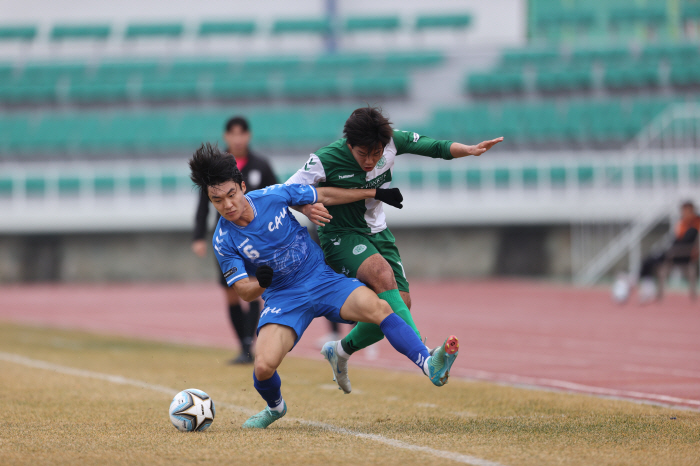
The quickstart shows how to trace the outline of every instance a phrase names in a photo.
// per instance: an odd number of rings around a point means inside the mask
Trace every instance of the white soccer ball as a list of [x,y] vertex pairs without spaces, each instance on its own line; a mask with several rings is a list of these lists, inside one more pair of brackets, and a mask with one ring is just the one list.
[[612,296],[614,301],[620,304],[624,303],[628,300],[630,292],[630,287],[629,283],[627,279],[624,275],[618,275],[618,277],[613,285],[612,292]]
[[203,391],[196,389],[187,389],[178,393],[171,402],[169,410],[170,420],[177,429],[183,432],[200,431],[206,430],[212,423],[215,416],[215,408],[212,399]]

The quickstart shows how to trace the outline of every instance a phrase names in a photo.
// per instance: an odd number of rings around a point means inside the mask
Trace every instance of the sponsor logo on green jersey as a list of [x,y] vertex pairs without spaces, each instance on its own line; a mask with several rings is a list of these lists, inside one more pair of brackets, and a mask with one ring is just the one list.
[[380,160],[378,162],[376,166],[376,168],[380,168],[379,169],[383,168],[386,164],[386,159],[383,155]]
[[386,182],[389,177],[390,173],[390,171],[386,171],[375,178],[371,180],[367,181],[363,187],[365,189],[372,189],[382,185]]

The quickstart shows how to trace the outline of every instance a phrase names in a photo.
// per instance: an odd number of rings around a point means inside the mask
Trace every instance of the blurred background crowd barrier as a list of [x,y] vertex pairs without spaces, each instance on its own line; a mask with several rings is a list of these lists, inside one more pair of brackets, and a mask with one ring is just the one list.
[[250,119],[253,149],[269,158],[282,181],[302,165],[310,152],[341,137],[342,125],[352,109],[367,103],[382,105],[398,128],[469,144],[504,135],[505,141],[482,157],[448,162],[400,156],[393,177],[406,196],[406,208],[386,214],[402,251],[408,275],[417,278],[472,277],[519,275],[563,279],[590,286],[623,270],[639,270],[640,256],[667,239],[681,200],[699,200],[700,50],[700,2],[687,0],[448,0],[429,4],[415,0],[373,2],[341,0],[172,3],[164,10],[160,1],[0,1],[0,282],[62,281],[201,280],[213,278],[214,268],[189,250],[196,197],[188,177],[186,159],[202,141],[220,142],[226,118],[239,114]]

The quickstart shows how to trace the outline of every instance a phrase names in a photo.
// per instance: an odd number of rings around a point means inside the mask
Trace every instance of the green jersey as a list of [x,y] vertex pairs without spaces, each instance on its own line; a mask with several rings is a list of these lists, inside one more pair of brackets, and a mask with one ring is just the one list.
[[[367,173],[360,167],[350,151],[344,138],[318,150],[312,154],[306,164],[287,180],[285,184],[301,184],[322,187],[326,186],[350,189],[360,189],[387,188],[391,185],[393,168],[397,154],[410,153],[435,158],[452,159],[450,152],[451,141],[439,141],[411,132],[394,130],[394,135],[383,151],[383,155],[373,170]],[[383,209],[383,203],[373,198],[344,205],[326,206],[333,218],[330,223],[318,229],[321,236],[350,231],[363,234],[374,234],[387,229],[386,219]]]

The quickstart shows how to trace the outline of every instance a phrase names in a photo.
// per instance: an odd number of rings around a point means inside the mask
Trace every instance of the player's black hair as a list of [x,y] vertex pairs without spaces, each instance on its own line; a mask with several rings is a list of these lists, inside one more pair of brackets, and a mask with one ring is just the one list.
[[190,178],[193,182],[201,191],[206,193],[208,187],[218,185],[228,181],[233,181],[240,186],[243,180],[242,174],[238,168],[234,157],[221,151],[216,144],[212,146],[210,143],[204,143],[195,152],[188,163],[191,171]]
[[691,200],[686,200],[681,204],[681,208],[690,208],[694,210],[695,210],[695,205],[693,201]]
[[345,123],[343,132],[348,144],[352,147],[360,146],[365,147],[369,150],[376,149],[378,146],[383,147],[389,143],[393,135],[392,123],[383,115],[381,107],[374,107],[369,106],[355,109]]
[[234,128],[232,127],[238,126],[246,133],[250,131],[250,126],[248,120],[241,116],[234,116],[227,121],[225,127],[225,132],[229,132]]

